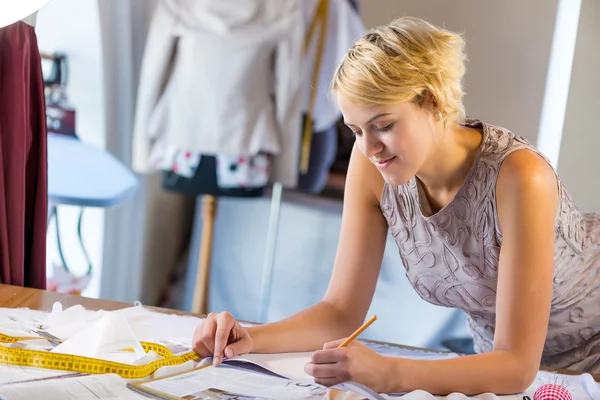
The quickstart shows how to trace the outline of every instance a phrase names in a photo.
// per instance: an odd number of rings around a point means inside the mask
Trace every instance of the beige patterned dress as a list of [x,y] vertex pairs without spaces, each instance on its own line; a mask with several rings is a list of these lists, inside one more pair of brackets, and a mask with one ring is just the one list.
[[[492,351],[495,326],[496,293],[499,259],[502,236],[499,226],[495,198],[495,186],[501,162],[513,151],[526,148],[536,151],[526,140],[503,128],[470,119],[465,124],[483,132],[483,139],[474,163],[463,185],[450,203],[436,213],[432,214],[420,183],[415,177],[405,184],[397,186],[385,185],[382,195],[381,208],[399,248],[408,280],[421,297],[430,303],[464,310],[467,314],[476,352]],[[560,207],[555,224],[554,290],[547,336],[542,361],[542,365],[600,373],[600,214],[580,212],[559,179]]]

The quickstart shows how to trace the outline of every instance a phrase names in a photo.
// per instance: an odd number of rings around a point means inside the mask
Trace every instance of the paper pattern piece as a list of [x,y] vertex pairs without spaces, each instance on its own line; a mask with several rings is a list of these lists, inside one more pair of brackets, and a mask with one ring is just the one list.
[[126,382],[117,375],[107,374],[104,375],[94,375],[43,381],[0,386],[0,399],[5,400],[28,400],[33,399],[56,400],[144,400],[149,398],[129,389],[126,385]]
[[[127,321],[122,315],[115,313],[108,313],[102,318],[91,325],[85,328],[51,350],[51,352],[81,356],[122,362],[127,363],[132,363],[146,356],[146,352],[143,348],[133,332]],[[120,350],[133,347],[134,352],[124,352]],[[119,353],[120,360],[115,360],[115,353]]]
[[0,386],[22,382],[55,377],[73,375],[73,373],[66,371],[58,371],[45,369],[24,367],[18,366],[4,365],[0,364]]

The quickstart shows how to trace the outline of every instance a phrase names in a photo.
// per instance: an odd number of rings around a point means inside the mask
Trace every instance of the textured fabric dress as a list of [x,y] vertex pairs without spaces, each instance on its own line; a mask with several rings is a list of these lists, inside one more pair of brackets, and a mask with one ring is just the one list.
[[[385,184],[382,195],[381,208],[399,248],[408,279],[422,299],[437,305],[461,309],[466,312],[476,352],[487,352],[493,349],[495,326],[497,281],[502,234],[499,227],[495,196],[495,185],[502,161],[513,151],[527,148],[541,154],[524,139],[503,128],[470,119],[465,125],[481,130],[483,138],[473,165],[463,185],[449,204],[436,213],[432,213],[420,182],[414,177],[406,184],[395,186]],[[560,203],[555,222],[554,280],[550,319],[541,365],[600,373],[600,214],[580,212],[559,178],[559,193]]]

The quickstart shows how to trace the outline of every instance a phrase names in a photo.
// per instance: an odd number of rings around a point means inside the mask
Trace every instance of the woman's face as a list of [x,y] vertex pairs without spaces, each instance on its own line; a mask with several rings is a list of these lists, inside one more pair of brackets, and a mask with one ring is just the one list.
[[372,106],[353,103],[338,94],[338,104],[342,112],[345,124],[355,133],[358,148],[378,169],[387,183],[393,185],[398,185],[408,182],[419,171],[431,152],[434,139],[434,124],[432,114],[427,107],[422,107],[413,103],[402,103],[391,105]]

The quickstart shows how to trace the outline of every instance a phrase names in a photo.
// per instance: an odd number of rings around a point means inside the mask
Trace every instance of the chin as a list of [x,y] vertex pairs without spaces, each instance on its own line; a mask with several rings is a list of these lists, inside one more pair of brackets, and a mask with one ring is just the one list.
[[401,174],[385,173],[381,172],[382,176],[387,184],[394,186],[397,186],[402,185],[407,183],[412,179],[413,175],[407,176],[409,175]]

